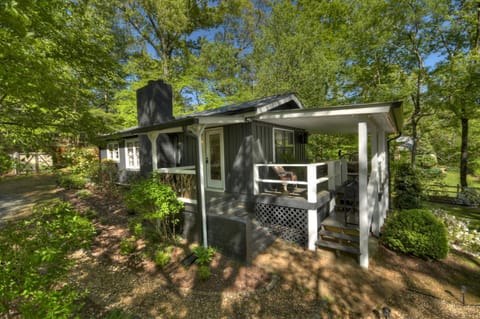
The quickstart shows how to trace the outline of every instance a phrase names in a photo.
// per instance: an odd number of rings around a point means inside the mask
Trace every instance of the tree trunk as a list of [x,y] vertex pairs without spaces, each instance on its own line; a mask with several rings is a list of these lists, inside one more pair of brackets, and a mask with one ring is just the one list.
[[461,129],[462,127],[461,136],[461,147],[460,170],[460,184],[462,188],[468,187],[467,181],[468,165],[468,133],[469,135],[468,128],[469,130],[468,125],[469,121],[468,118],[462,117],[461,122]]

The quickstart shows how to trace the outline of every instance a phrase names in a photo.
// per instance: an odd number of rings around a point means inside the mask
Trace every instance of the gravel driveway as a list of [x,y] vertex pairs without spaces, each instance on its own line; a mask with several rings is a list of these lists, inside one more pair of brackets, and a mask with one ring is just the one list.
[[39,175],[21,176],[6,177],[0,180],[0,221],[6,221],[21,217],[29,214],[34,206],[42,201],[52,199],[57,197],[57,191],[55,181],[55,177],[51,174],[43,174]]

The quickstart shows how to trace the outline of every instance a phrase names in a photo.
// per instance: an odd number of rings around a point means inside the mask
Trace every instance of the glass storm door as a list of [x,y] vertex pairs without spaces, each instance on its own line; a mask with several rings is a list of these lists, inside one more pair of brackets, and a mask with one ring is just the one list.
[[208,188],[224,189],[224,154],[223,133],[223,129],[215,129],[205,131],[206,143],[205,161],[206,175],[206,183]]

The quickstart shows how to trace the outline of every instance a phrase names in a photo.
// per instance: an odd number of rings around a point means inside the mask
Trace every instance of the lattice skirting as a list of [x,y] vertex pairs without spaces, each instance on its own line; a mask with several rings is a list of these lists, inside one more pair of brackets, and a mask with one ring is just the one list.
[[308,228],[307,209],[288,207],[256,202],[255,205],[255,212],[256,218],[263,226],[267,227],[277,236],[288,242],[290,242],[305,246],[308,239]]

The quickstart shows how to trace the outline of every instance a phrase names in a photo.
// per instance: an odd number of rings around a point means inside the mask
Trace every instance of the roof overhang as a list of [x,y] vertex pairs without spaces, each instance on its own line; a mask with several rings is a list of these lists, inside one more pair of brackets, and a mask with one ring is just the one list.
[[362,104],[343,106],[277,111],[261,114],[254,118],[258,120],[276,125],[280,125],[301,128],[313,133],[340,134],[350,134],[357,133],[358,123],[365,122],[373,128],[382,129],[387,133],[400,133],[402,129],[403,121],[401,102],[393,102],[389,103],[378,103]]

